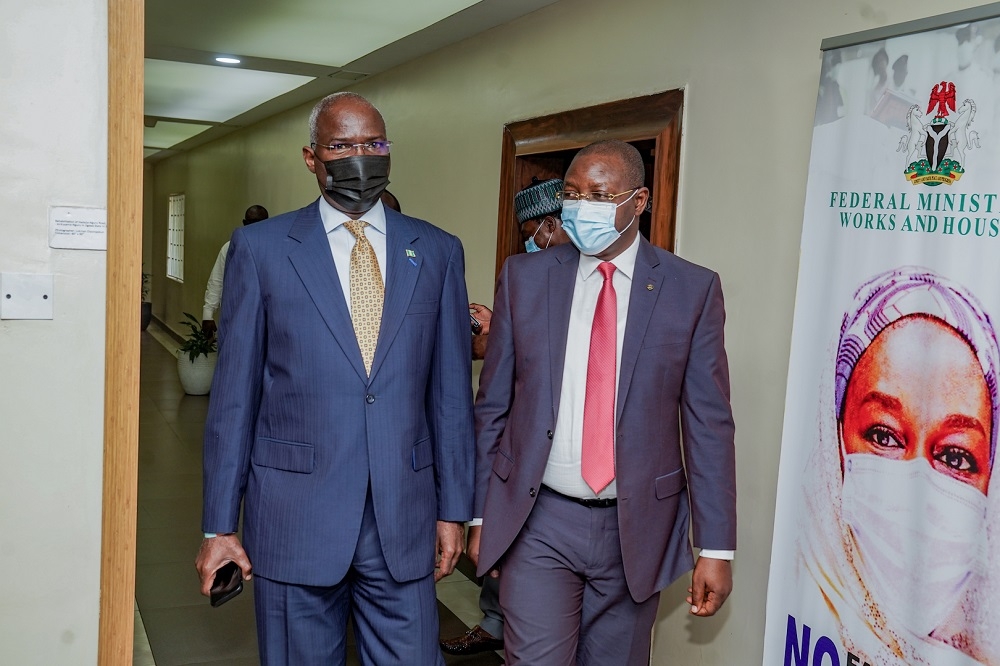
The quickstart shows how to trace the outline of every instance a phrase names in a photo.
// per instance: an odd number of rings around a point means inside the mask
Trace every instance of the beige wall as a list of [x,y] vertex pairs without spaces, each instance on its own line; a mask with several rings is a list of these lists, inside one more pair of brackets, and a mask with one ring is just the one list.
[[106,206],[107,84],[107,10],[103,0],[38,0],[23,2],[0,1],[0,191],[0,271],[54,274],[53,321],[0,321],[0,585],[0,663],[16,665],[94,664],[97,657],[101,524],[105,291],[105,252],[49,249],[47,207],[51,205]]
[[143,199],[142,262],[143,272],[151,274],[152,261],[153,229],[154,186],[155,182],[154,176],[155,168],[151,163],[143,163]]
[[[923,17],[980,3],[959,0],[945,7],[930,0],[882,0],[876,3],[838,0],[618,0],[564,0],[534,14],[355,86],[383,110],[394,145],[392,186],[407,213],[427,218],[460,236],[465,244],[470,297],[481,302],[492,302],[501,130],[504,123],[577,107],[676,88],[685,88],[686,105],[681,175],[678,253],[721,272],[728,308],[727,332],[737,430],[740,524],[735,593],[719,617],[709,620],[688,619],[683,601],[686,582],[681,581],[664,595],[654,643],[654,664],[738,666],[760,662],[779,444],[806,174],[823,38]],[[189,280],[182,290],[171,284],[156,311],[175,321],[182,307],[195,313],[217,249],[249,203],[261,202],[274,213],[302,206],[319,194],[299,156],[308,110],[301,108],[157,166],[154,263],[162,276],[166,194],[187,191]]]

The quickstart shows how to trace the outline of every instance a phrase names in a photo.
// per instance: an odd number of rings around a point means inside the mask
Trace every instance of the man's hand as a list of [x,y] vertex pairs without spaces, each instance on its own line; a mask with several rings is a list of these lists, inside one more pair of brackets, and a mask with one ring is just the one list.
[[469,309],[473,316],[480,322],[481,328],[479,335],[489,335],[490,323],[492,316],[492,312],[490,309],[483,305],[475,303],[469,303]]
[[469,527],[466,552],[473,564],[478,567],[480,545],[480,541],[482,526],[479,525]]
[[204,319],[202,322],[202,330],[205,334],[209,336],[213,336],[217,331],[217,327],[216,322],[212,319]]
[[452,573],[463,550],[463,523],[443,521],[437,521],[437,532],[436,555],[437,564],[434,575],[435,582]]
[[488,334],[483,333],[478,335],[473,335],[472,340],[472,360],[483,360],[485,357],[486,349],[488,341]]
[[687,604],[691,604],[690,614],[701,617],[708,617],[714,615],[721,607],[732,591],[732,566],[731,561],[704,557],[699,557],[692,576],[692,585],[688,590]]
[[252,566],[236,534],[229,534],[204,539],[200,547],[195,561],[195,565],[201,582],[201,594],[208,597],[217,571],[230,561],[235,562],[242,572],[245,581],[251,579]]
[[[473,564],[478,567],[480,550],[480,543],[482,527],[481,525],[469,527],[467,550],[466,551]],[[499,569],[493,569],[487,574],[493,578],[499,578]]]

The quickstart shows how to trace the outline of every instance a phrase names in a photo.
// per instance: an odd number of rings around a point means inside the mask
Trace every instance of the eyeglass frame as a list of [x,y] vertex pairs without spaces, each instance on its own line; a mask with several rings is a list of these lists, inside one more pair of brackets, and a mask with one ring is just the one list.
[[[628,193],[638,191],[642,187],[636,187],[617,194],[591,193],[568,192],[565,190],[560,190],[554,193],[553,197],[558,202],[562,203],[566,201],[595,201],[605,203],[611,203],[618,197]],[[594,199],[595,194],[601,196],[601,198]],[[574,196],[567,198],[567,193]]]
[[[361,143],[345,143],[323,144],[312,142],[309,146],[314,150],[319,147],[325,148],[336,155],[345,155],[360,148],[363,154],[376,155],[388,155],[393,142],[388,140],[375,140]],[[372,147],[376,144],[384,144],[383,153],[378,149]],[[341,148],[334,148],[338,146]]]

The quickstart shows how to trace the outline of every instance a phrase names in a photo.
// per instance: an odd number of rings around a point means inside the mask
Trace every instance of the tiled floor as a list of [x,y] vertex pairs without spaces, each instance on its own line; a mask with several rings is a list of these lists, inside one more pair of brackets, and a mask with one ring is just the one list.
[[[136,590],[137,612],[135,664],[162,666],[248,666],[258,664],[254,625],[252,582],[240,596],[218,609],[212,609],[199,593],[193,560],[200,541],[201,487],[201,436],[208,405],[208,396],[186,396],[177,379],[176,360],[163,345],[172,346],[170,338],[149,332],[142,335]],[[456,636],[480,618],[477,603],[478,587],[459,572],[438,584],[441,634],[445,637]],[[446,659],[446,663],[474,666],[504,663],[495,653],[471,657]],[[352,652],[347,664],[359,664]],[[146,648],[141,634],[143,627],[149,644]]]

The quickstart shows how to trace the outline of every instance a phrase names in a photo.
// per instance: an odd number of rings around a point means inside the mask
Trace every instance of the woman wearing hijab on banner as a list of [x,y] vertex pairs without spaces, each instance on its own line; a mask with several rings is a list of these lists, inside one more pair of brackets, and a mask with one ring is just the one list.
[[802,562],[837,621],[845,648],[873,666],[904,665],[963,666],[969,664],[999,664],[996,614],[1000,606],[995,584],[989,577],[997,511],[990,506],[990,482],[996,450],[1000,353],[992,323],[975,297],[962,287],[926,269],[905,267],[881,273],[859,288],[842,324],[829,400],[820,410],[821,443],[814,453],[804,487],[810,523],[803,526]]

